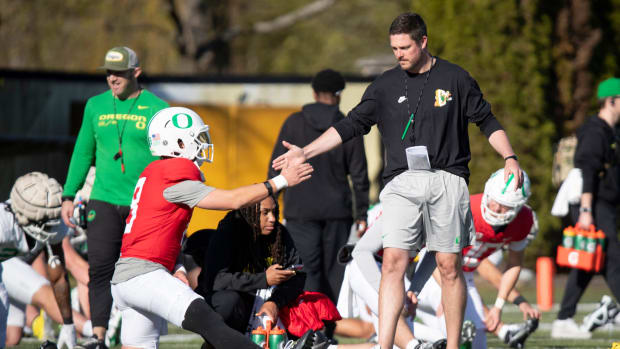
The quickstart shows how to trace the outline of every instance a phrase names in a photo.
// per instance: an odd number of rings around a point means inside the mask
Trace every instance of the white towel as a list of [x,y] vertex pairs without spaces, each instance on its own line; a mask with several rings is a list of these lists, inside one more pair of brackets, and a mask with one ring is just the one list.
[[574,168],[569,171],[567,178],[562,183],[552,207],[551,214],[557,217],[563,217],[567,215],[569,210],[569,204],[577,204],[580,202],[583,185],[583,180],[581,170],[577,168]]

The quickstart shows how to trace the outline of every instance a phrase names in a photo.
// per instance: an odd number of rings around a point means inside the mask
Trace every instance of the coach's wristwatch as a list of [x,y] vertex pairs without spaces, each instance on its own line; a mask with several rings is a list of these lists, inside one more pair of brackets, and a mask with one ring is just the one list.
[[592,208],[590,207],[582,207],[584,206],[580,207],[579,212],[581,213],[586,212],[590,213],[592,212]]
[[515,154],[508,156],[503,159],[506,161],[509,159],[515,159],[513,160],[518,161],[518,159],[516,155]]

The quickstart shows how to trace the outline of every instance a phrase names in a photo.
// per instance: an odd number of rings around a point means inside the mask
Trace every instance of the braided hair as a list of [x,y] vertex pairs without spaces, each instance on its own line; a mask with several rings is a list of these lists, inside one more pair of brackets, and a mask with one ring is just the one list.
[[260,202],[240,209],[238,210],[250,228],[249,237],[245,239],[246,243],[246,249],[249,253],[249,265],[247,266],[250,272],[261,272],[273,264],[278,264],[283,265],[285,262],[285,250],[283,238],[282,226],[279,222],[279,209],[278,202],[275,197],[269,196],[275,203],[275,207],[273,211],[275,221],[274,231],[270,234],[266,236],[261,234],[260,218],[261,214],[261,207]]

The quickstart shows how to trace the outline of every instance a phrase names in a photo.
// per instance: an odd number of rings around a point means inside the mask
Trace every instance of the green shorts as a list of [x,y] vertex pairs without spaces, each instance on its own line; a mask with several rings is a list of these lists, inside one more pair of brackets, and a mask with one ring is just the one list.
[[421,249],[424,243],[430,251],[457,253],[464,247],[470,244],[475,235],[467,184],[463,178],[442,170],[408,170],[395,177],[385,186],[380,195],[380,200],[383,206],[383,230],[382,235],[383,247],[391,247],[414,251]]

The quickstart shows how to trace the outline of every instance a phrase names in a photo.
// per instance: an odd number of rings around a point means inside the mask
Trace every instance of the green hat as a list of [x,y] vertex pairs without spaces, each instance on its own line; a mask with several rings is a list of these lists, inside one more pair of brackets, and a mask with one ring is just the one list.
[[598,85],[598,91],[597,93],[598,99],[603,99],[607,97],[611,97],[620,96],[620,78],[613,77],[606,80],[602,82]]
[[104,65],[99,69],[103,69],[115,71],[122,71],[137,68],[139,65],[138,59],[136,53],[131,49],[127,47],[114,47],[107,52],[105,56]]

